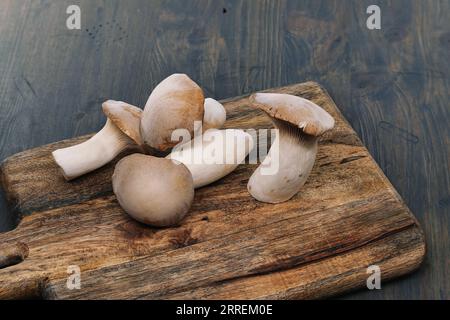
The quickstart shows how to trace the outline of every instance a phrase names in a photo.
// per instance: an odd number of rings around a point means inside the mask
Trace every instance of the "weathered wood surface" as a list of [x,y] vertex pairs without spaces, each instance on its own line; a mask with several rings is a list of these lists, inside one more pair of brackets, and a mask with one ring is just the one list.
[[[70,0],[1,0],[0,7],[0,160],[24,150],[96,131],[102,127],[104,119],[98,104],[107,99],[123,100],[139,106],[143,106],[151,89],[172,72],[186,72],[204,88],[207,95],[219,99],[245,94],[258,90],[311,80],[319,82],[327,88],[376,161],[423,226],[428,246],[426,262],[419,271],[410,276],[382,285],[382,290],[360,290],[343,298],[390,299],[448,299],[450,291],[450,139],[450,110],[449,105],[450,81],[450,18],[450,0],[257,0],[126,0],[78,0],[82,13],[82,30],[68,30],[65,24],[67,7],[75,3]],[[366,29],[367,6],[378,4],[382,12],[382,30]],[[12,230],[17,216],[8,210],[0,191],[0,231]]]
[[[51,150],[79,142],[82,138],[64,141],[21,153],[7,159],[1,166],[3,186],[18,215],[23,217],[17,229],[0,236],[0,298],[41,297],[53,299],[125,298],[130,299],[197,298],[313,298],[329,296],[366,285],[366,267],[375,264],[380,266],[384,280],[400,276],[417,268],[425,255],[424,239],[417,222],[326,92],[313,81],[269,91],[291,93],[310,99],[323,107],[336,118],[336,128],[321,138],[317,161],[310,178],[302,191],[289,202],[273,205],[257,202],[247,193],[246,184],[256,165],[245,164],[220,181],[196,191],[194,203],[189,215],[177,228],[154,229],[133,221],[123,212],[111,191],[112,164],[72,182],[65,182],[51,158]],[[228,117],[226,128],[271,128],[270,121],[261,111],[251,108],[246,97],[225,101]],[[68,265],[78,265],[81,269],[82,289],[70,291],[66,286]]]

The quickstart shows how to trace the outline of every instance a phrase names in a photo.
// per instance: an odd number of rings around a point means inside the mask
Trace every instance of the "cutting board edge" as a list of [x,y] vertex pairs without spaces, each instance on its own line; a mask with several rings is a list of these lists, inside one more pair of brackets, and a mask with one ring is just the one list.
[[[256,274],[250,275],[245,279],[256,279],[262,276],[276,276],[286,272],[294,272],[309,265],[323,263],[334,259],[343,254],[351,254],[359,250],[363,250],[369,246],[388,239],[394,243],[396,240],[392,238],[403,233],[416,231],[420,238],[417,245],[413,255],[408,252],[402,252],[401,254],[387,260],[388,262],[393,259],[400,259],[404,257],[407,263],[405,268],[405,261],[399,262],[391,267],[387,276],[383,274],[382,264],[380,264],[382,272],[381,274],[382,284],[390,282],[402,276],[405,276],[418,270],[425,260],[426,254],[426,246],[423,237],[423,233],[417,225],[415,223],[409,227],[388,235],[375,241],[353,249],[341,253],[316,260],[290,268],[271,272],[266,274]],[[241,299],[241,297],[236,300],[256,299],[261,300],[269,299],[292,300],[317,299],[332,298],[347,293],[363,289],[365,282],[361,282],[359,286],[357,283],[346,282],[347,287],[342,287],[330,293],[326,291],[315,293],[305,297],[304,293],[286,295],[282,297],[275,295],[260,296]],[[56,278],[49,281],[45,281],[40,288],[40,293],[42,298],[50,300],[59,300],[70,299],[70,296],[59,296],[58,291],[54,289],[57,287],[56,283],[65,282],[65,278]],[[211,296],[198,298],[194,296],[193,300],[213,300],[217,299],[222,300],[234,300],[237,298],[227,298]],[[174,298],[170,297],[162,299],[172,300],[187,299],[192,300],[188,297]],[[209,285],[196,288],[201,289]],[[88,297],[81,299],[92,299]],[[186,292],[179,292],[183,295]],[[100,298],[92,297],[95,300]],[[138,299],[148,299],[142,297]]]
[[[418,271],[426,259],[427,247],[422,228],[417,223],[409,229],[416,229],[416,230],[420,236],[420,246],[417,248],[419,252],[414,257],[408,267],[403,269],[399,269],[404,263],[399,263],[396,267],[394,272],[387,277],[382,277],[382,283],[390,282],[397,279],[402,276],[406,276]],[[332,298],[342,294],[353,292],[365,288],[364,284],[353,287],[337,292],[330,294],[326,294],[313,297],[315,298]],[[404,256],[408,256],[407,252],[397,256],[397,258]],[[294,296],[289,299],[296,299]],[[399,234],[405,230],[397,232]]]
[[14,223],[16,228],[22,217],[18,199],[16,192],[7,186],[12,185],[8,181],[7,174],[7,170],[8,162],[10,158],[6,158],[0,165],[0,190],[4,195],[6,202],[7,209],[10,210],[14,217]]

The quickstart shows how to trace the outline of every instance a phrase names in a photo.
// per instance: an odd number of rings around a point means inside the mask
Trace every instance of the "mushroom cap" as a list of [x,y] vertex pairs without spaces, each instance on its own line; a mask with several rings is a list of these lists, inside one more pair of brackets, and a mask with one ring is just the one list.
[[192,137],[194,133],[194,121],[202,121],[204,112],[204,96],[201,88],[185,74],[173,74],[158,84],[151,94],[144,109],[140,125],[140,131],[145,144],[152,148],[162,151],[169,149],[176,145],[180,141],[172,141],[172,134],[175,129],[187,129]]
[[319,106],[309,100],[296,96],[287,94],[269,93],[257,93],[250,96],[250,101],[260,109],[264,111],[273,118],[287,122],[301,129],[306,134],[314,136],[320,136],[325,132],[333,128],[335,122],[333,117],[327,112]]
[[102,104],[102,108],[104,113],[113,123],[113,124],[134,141],[137,145],[142,145],[142,141],[139,129],[142,110],[139,108],[124,102],[120,101],[111,100],[107,100]]
[[188,213],[194,197],[194,188],[192,175],[185,165],[168,159],[160,158],[138,154],[134,154],[121,159],[116,166],[112,179],[113,189],[118,201],[123,209],[133,218],[143,223],[159,227],[171,226],[176,224]]

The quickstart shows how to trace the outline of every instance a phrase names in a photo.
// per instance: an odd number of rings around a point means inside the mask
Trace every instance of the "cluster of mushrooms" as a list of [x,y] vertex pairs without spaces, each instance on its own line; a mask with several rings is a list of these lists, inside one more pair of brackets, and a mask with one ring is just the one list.
[[[185,74],[173,74],[161,82],[152,92],[143,110],[124,102],[108,100],[101,105],[108,120],[104,127],[90,139],[78,145],[56,150],[52,154],[66,180],[70,181],[103,166],[128,148],[137,152],[121,159],[116,165],[112,179],[113,190],[121,207],[133,218],[145,224],[160,227],[177,225],[189,211],[194,198],[194,190],[217,181],[236,169],[253,149],[254,143],[251,135],[239,129],[220,130],[226,120],[226,111],[220,103],[210,98],[205,99],[202,89]],[[313,167],[317,153],[318,137],[334,127],[334,120],[325,110],[308,100],[287,94],[257,93],[250,97],[251,104],[270,116],[279,132],[265,159],[248,180],[248,191],[257,200],[269,203],[278,203],[286,201],[293,197],[305,183]],[[278,161],[276,173],[265,174],[264,169],[274,161]],[[223,161],[207,162],[204,156],[213,154],[223,156]],[[232,161],[227,158],[231,153]]]

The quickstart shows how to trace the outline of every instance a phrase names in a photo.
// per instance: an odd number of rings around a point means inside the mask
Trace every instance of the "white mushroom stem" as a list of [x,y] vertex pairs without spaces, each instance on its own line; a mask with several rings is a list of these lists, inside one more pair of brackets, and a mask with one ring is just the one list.
[[303,134],[300,129],[281,123],[281,121],[275,121],[279,130],[279,132],[266,157],[250,178],[248,185],[248,190],[253,197],[260,201],[270,203],[278,203],[286,201],[293,197],[305,183],[309,176],[313,167],[315,161],[318,148],[318,138],[316,137]]
[[198,126],[194,125],[194,136],[199,136],[203,133],[210,129],[221,129],[226,121],[226,111],[222,104],[216,100],[211,98],[206,98],[204,102],[204,113],[202,122]]
[[222,104],[215,100],[211,98],[206,98],[204,104],[203,130],[205,131],[211,128],[215,128],[219,129],[223,126],[226,120],[226,111]]
[[238,165],[242,163],[253,148],[253,141],[252,136],[242,130],[232,129],[223,130],[209,129],[202,135],[183,145],[177,146],[167,158],[183,163],[189,170],[192,173],[195,189],[212,183],[224,177],[236,169]]
[[104,127],[90,139],[80,144],[70,147],[56,150],[52,154],[56,162],[61,168],[64,176],[67,180],[71,180],[99,168],[113,160],[116,156],[126,149],[131,146],[136,146],[135,142],[114,125],[111,120],[108,119]]

